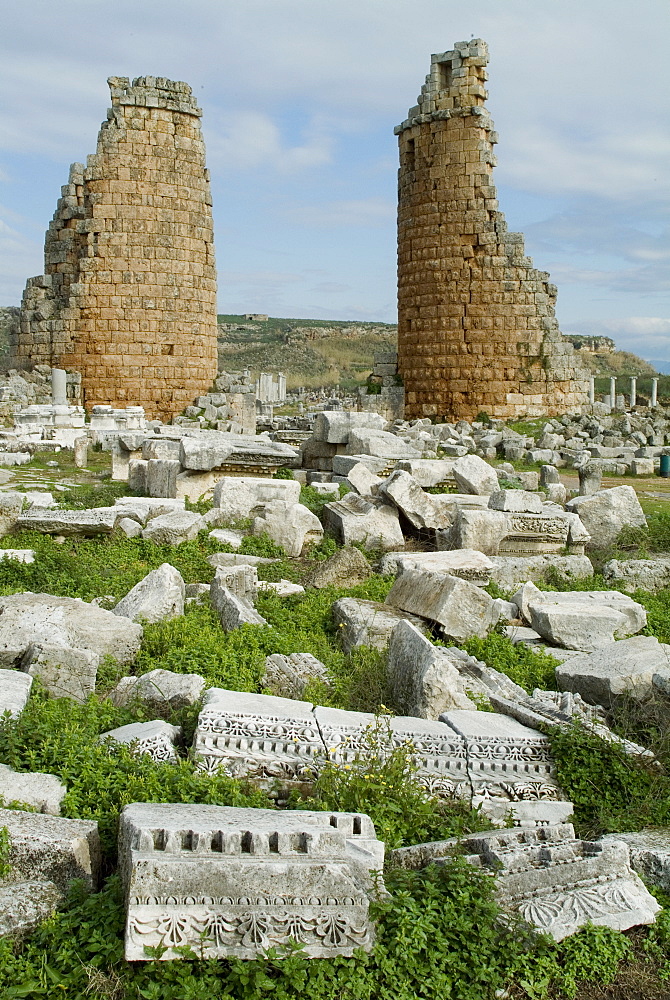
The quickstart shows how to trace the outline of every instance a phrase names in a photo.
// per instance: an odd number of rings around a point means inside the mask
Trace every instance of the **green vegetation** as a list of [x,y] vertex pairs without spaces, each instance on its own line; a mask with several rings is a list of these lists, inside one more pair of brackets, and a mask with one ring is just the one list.
[[219,367],[228,371],[250,368],[255,375],[261,370],[280,371],[286,373],[289,390],[300,385],[309,388],[338,385],[350,391],[364,384],[372,368],[374,352],[395,351],[397,332],[395,325],[381,323],[269,318],[266,322],[246,322],[243,316],[219,315],[219,324],[239,324],[247,329],[219,330]]
[[[97,693],[83,705],[47,696],[38,683],[21,718],[0,720],[0,761],[20,770],[39,770],[58,775],[68,786],[64,815],[98,820],[104,847],[103,886],[95,895],[75,883],[63,908],[21,944],[0,938],[0,996],[121,1000],[493,1000],[505,988],[510,1000],[653,1000],[670,997],[670,911],[664,910],[656,925],[624,934],[590,926],[559,944],[499,918],[492,879],[454,856],[418,872],[394,868],[391,848],[461,835],[488,827],[487,819],[461,802],[437,800],[418,784],[412,747],[391,745],[388,729],[389,698],[384,653],[365,646],[344,655],[332,616],[332,602],[344,595],[383,602],[393,581],[375,574],[358,587],[312,590],[286,599],[262,592],[256,606],[269,625],[224,633],[209,604],[190,603],[182,617],[145,626],[143,643],[132,669],[137,675],[158,668],[203,674],[208,684],[239,690],[261,691],[265,657],[270,653],[310,652],[327,666],[332,683],[312,682],[304,693],[307,700],[377,715],[364,743],[346,762],[329,761],[309,790],[289,801],[292,808],[366,811],[390,850],[384,878],[388,893],[372,904],[379,929],[373,953],[329,960],[305,960],[299,950],[250,962],[205,960],[193,953],[187,961],[126,963],[123,959],[123,898],[115,866],[118,813],[128,801],[172,801],[272,807],[274,800],[247,782],[200,773],[187,757],[198,709],[165,712],[169,722],[182,727],[181,760],[175,765],[132,756],[127,747],[99,743],[100,733],[150,716],[140,704],[118,709],[105,697],[125,670],[111,661],[100,666]],[[575,825],[582,836],[670,824],[670,707],[660,700],[641,711],[632,704],[620,707],[612,718],[615,731],[653,750],[657,762],[645,764],[578,727],[549,731],[559,782],[575,804]],[[210,582],[214,573],[206,557],[223,548],[202,532],[197,539],[174,548],[122,537],[54,539],[25,531],[0,541],[0,545],[35,549],[35,563],[0,562],[0,593],[32,591],[90,599],[103,596],[110,607],[148,572],[167,560],[179,570],[187,582]],[[485,639],[469,639],[464,648],[530,691],[555,688],[554,658],[512,642],[495,630]],[[328,537],[307,556],[292,560],[267,536],[246,536],[240,551],[279,560],[259,568],[260,578],[303,580],[314,566],[337,551],[337,542]],[[670,550],[670,513],[650,500],[648,527],[624,532],[608,557]],[[59,495],[65,507],[110,504],[125,488],[105,478],[82,483]],[[670,590],[633,595],[648,608],[648,632],[670,643]],[[307,486],[300,499],[319,515],[328,499]],[[547,584],[560,589],[602,589],[606,583],[598,575],[577,584]],[[10,846],[0,828],[0,878]]]

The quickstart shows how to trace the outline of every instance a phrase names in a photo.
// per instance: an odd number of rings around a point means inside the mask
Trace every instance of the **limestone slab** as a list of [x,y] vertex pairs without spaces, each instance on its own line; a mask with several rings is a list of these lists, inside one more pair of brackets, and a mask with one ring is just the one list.
[[409,614],[383,603],[352,598],[341,598],[332,605],[333,618],[338,631],[341,644],[345,654],[356,646],[367,645],[383,650],[389,642],[394,627],[402,620],[408,620],[420,630],[427,630],[426,623],[418,616]]
[[198,721],[193,748],[194,758],[199,768],[211,774],[221,769],[232,776],[272,782],[277,780],[300,781],[316,773],[317,761],[323,757],[323,743],[310,703],[292,699],[211,688],[207,693]]
[[26,592],[0,597],[0,660],[5,666],[19,662],[30,644],[89,650],[101,658],[108,655],[121,664],[132,662],[139,649],[143,633],[142,627],[79,599]]
[[344,546],[360,542],[367,548],[397,549],[403,547],[404,539],[400,525],[396,508],[371,498],[364,498],[353,492],[339,500],[325,505],[322,514],[324,527],[332,532]]
[[634,489],[630,486],[625,485],[599,491],[587,496],[578,496],[567,502],[566,509],[578,513],[580,518],[591,538],[590,545],[594,548],[605,548],[614,543],[624,526],[641,527],[646,525],[646,520]]
[[572,657],[557,667],[556,675],[559,686],[564,690],[578,692],[587,702],[610,707],[618,698],[627,693],[637,700],[644,702],[652,695],[654,674],[670,675],[670,646],[661,643],[653,636],[635,636],[621,641],[614,641],[589,654]]
[[393,630],[389,644],[387,663],[389,689],[394,703],[405,715],[437,720],[443,712],[453,709],[476,709],[474,703],[464,694],[459,671],[446,651],[437,647],[408,621],[400,621]]
[[502,831],[474,835],[463,844],[464,850],[473,852],[468,859],[496,871],[497,900],[504,909],[517,914],[531,926],[559,941],[575,932],[588,923],[620,930],[641,924],[653,923],[660,907],[630,866],[628,847],[622,843],[587,842],[578,840],[571,825],[562,824],[529,831]]
[[7,765],[0,764],[0,802],[6,804],[17,802],[38,812],[59,815],[62,802],[67,792],[67,788],[56,775],[39,772],[17,772]]
[[151,623],[170,619],[183,614],[184,609],[185,586],[181,573],[168,563],[163,563],[159,568],[149,573],[125,595],[113,610],[114,614],[136,621],[144,620]]
[[100,737],[100,741],[110,740],[115,743],[128,745],[134,754],[139,755],[147,754],[159,762],[174,762],[178,759],[174,744],[181,732],[180,727],[174,726],[162,720],[153,720],[146,722],[129,724],[104,733]]
[[404,611],[438,623],[445,635],[457,640],[463,640],[475,636],[484,637],[495,622],[495,615],[492,598],[483,590],[460,578],[421,569],[408,568],[397,578],[386,599],[387,603]]
[[145,946],[164,946],[163,961],[182,957],[177,949],[187,944],[210,958],[258,958],[272,946],[279,948],[297,940],[308,957],[351,956],[358,947],[370,951],[374,942],[374,929],[367,910],[373,887],[371,873],[383,866],[383,845],[376,840],[373,824],[365,814],[237,809],[229,807],[134,803],[124,808],[120,825],[120,864],[125,888],[127,911],[125,958],[130,961],[146,960]]
[[33,681],[33,677],[14,669],[0,669],[0,718],[6,711],[14,718],[18,717],[24,709],[29,697]]
[[206,528],[206,523],[201,515],[194,512],[177,510],[171,513],[159,515],[151,519],[142,532],[142,537],[158,544],[176,546],[183,542],[192,540],[196,538],[200,530]]

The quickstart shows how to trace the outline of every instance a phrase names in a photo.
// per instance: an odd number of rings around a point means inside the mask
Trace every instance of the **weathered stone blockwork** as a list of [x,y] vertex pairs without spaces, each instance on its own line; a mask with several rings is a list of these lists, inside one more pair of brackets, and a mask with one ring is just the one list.
[[88,157],[87,166],[73,164],[45,241],[45,274],[28,280],[23,300],[19,330],[11,349],[17,364],[50,364],[82,372],[85,405],[140,403],[151,418],[170,418],[209,389],[216,374],[216,283],[210,189],[199,119],[201,114],[187,84],[155,77],[109,78],[112,106],[100,130],[96,154]]
[[399,371],[405,386],[405,417],[474,418],[482,411],[499,418],[564,413],[588,401],[588,379],[570,343],[561,336],[554,313],[556,288],[525,254],[523,235],[508,232],[492,180],[496,132],[485,106],[488,53],[487,45],[479,39],[456,44],[453,50],[432,56],[431,69],[418,101],[398,128],[400,153],[398,228]]

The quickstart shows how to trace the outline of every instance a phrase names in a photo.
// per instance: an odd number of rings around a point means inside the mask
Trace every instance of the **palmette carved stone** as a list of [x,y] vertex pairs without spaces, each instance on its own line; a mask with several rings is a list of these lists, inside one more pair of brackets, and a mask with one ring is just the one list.
[[134,803],[123,810],[120,829],[120,861],[127,903],[125,954],[128,961],[146,960],[146,947],[163,949],[161,959],[180,958],[188,948],[205,957],[255,958],[271,947],[282,948],[298,942],[308,957],[351,956],[357,948],[372,949],[375,931],[368,914],[369,902],[377,890],[371,873],[383,867],[384,845],[377,840],[370,818],[360,814],[238,809],[229,807]]
[[620,842],[589,842],[576,839],[573,828],[569,823],[529,830],[508,830],[476,835],[464,843],[465,849],[474,851],[467,860],[496,871],[497,895],[500,905],[509,912],[518,914],[529,924],[559,940],[575,932],[587,922],[620,930],[640,924],[652,923],[660,907],[630,866],[628,846]]

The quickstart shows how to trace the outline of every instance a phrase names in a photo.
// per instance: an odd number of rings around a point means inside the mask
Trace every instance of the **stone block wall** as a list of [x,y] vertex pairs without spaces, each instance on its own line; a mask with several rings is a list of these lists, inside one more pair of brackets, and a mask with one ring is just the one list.
[[150,418],[169,419],[211,387],[217,370],[216,284],[210,190],[198,108],[187,84],[158,77],[111,78],[109,82],[112,106],[99,134],[96,154],[88,157],[87,165],[73,164],[45,239],[45,274],[29,279],[23,298],[19,330],[10,346],[16,365],[46,364],[81,371],[85,406],[141,404]]
[[483,40],[457,43],[454,49],[434,56],[417,106],[411,109],[406,120],[396,128],[400,150],[398,226],[398,369],[405,386],[405,416],[474,420],[481,411],[502,418],[569,412],[588,402],[588,377],[568,340],[561,335],[554,312],[557,291],[546,272],[536,270],[525,252],[523,235],[508,232],[492,179],[496,134],[485,106],[488,50]]

